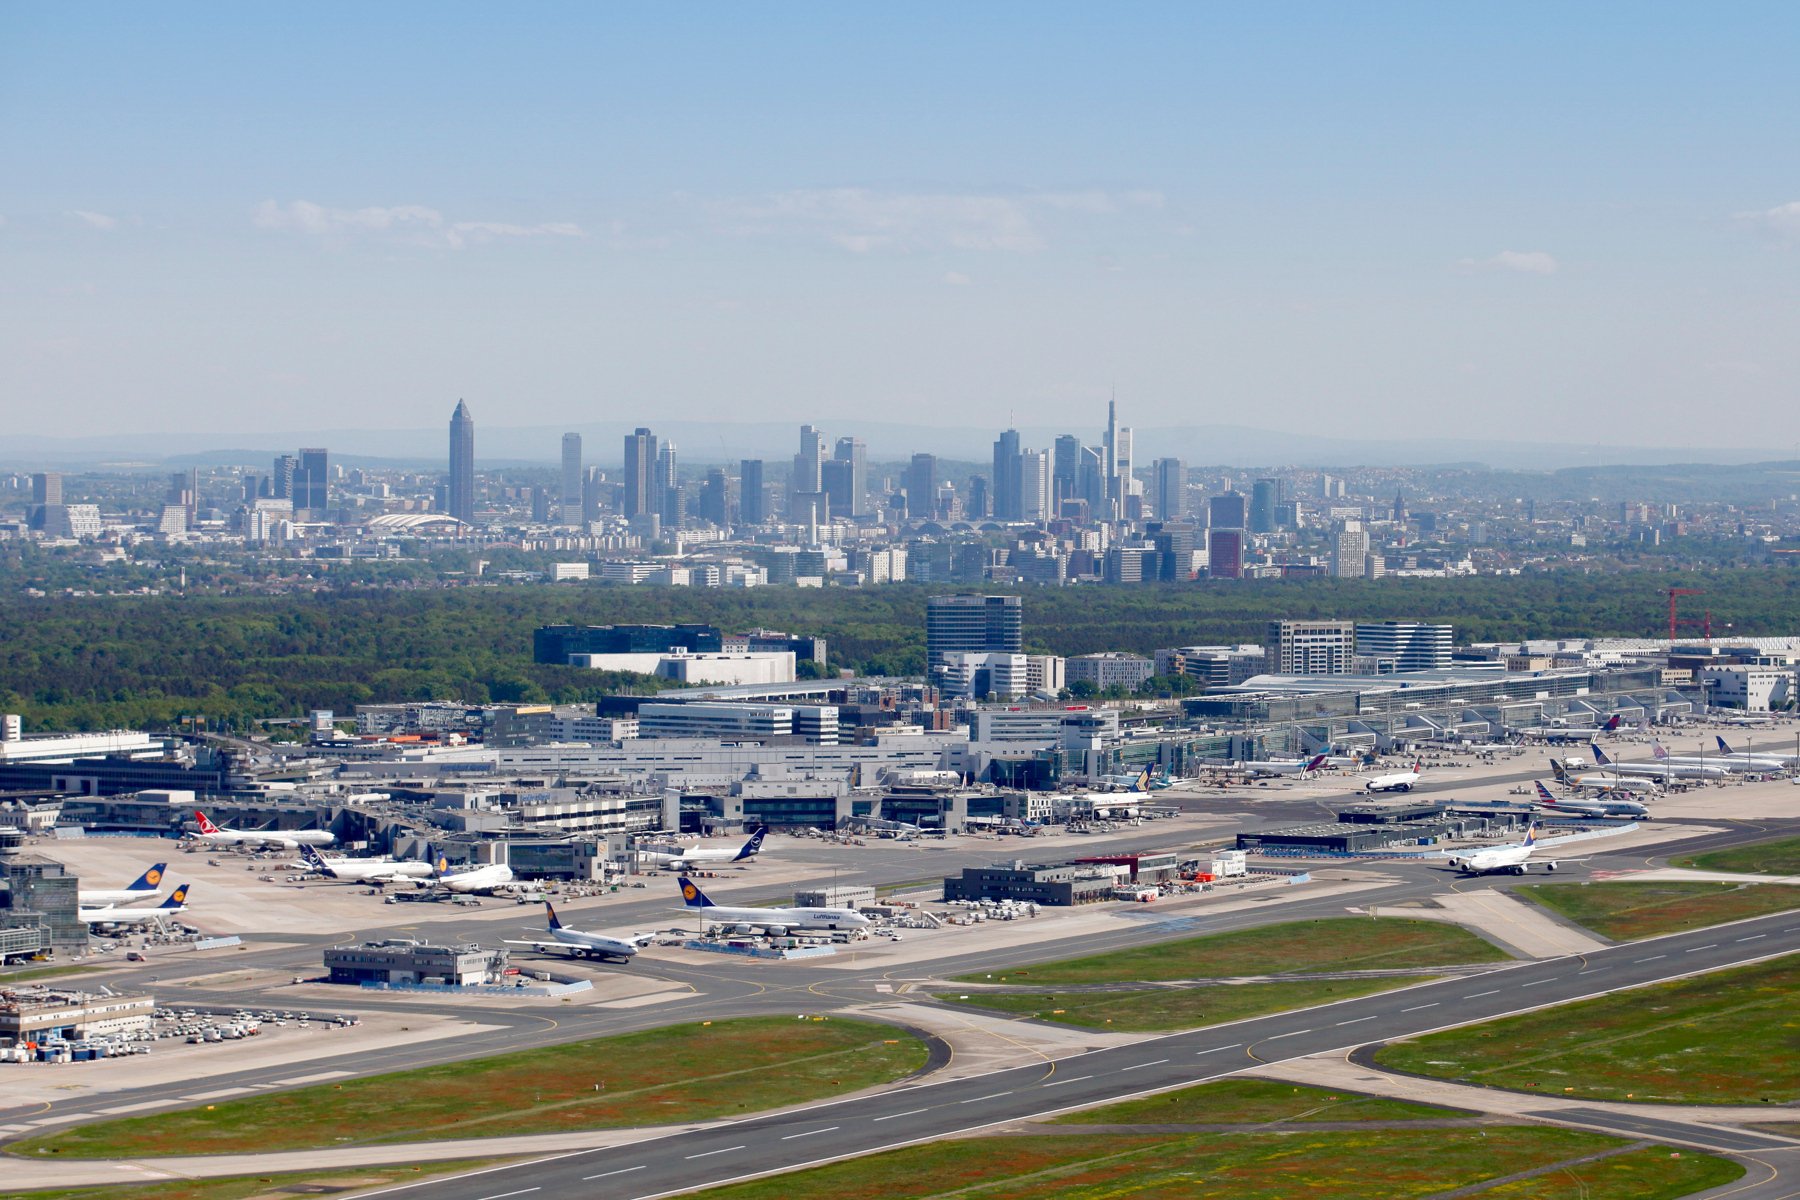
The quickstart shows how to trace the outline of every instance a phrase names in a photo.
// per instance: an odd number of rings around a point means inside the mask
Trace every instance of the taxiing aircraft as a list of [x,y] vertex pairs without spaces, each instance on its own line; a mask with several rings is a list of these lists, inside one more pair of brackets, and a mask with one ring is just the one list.
[[1566,812],[1574,815],[1609,818],[1621,817],[1651,820],[1651,813],[1645,805],[1629,798],[1621,799],[1586,800],[1555,797],[1541,781],[1534,781],[1540,804],[1554,812]]
[[78,903],[103,906],[150,898],[157,894],[167,865],[166,861],[152,864],[140,877],[123,889],[78,890]]
[[[1537,844],[1535,823],[1530,823],[1520,843],[1484,849],[1448,859],[1450,865],[1463,874],[1476,875],[1491,873],[1508,873],[1523,875],[1527,873],[1527,865]],[[1555,871],[1558,865],[1553,860],[1542,862],[1548,871]]]
[[435,869],[432,862],[421,860],[397,860],[390,858],[361,859],[345,857],[326,858],[310,845],[301,846],[302,865],[305,869],[333,879],[349,882],[368,882],[383,883],[396,880],[422,880],[431,878]]
[[1367,792],[1385,792],[1394,791],[1409,792],[1422,775],[1422,763],[1415,761],[1412,767],[1405,771],[1381,775],[1365,781],[1364,787]]
[[550,903],[546,900],[547,930],[550,936],[548,940],[507,940],[505,944],[529,947],[540,952],[565,953],[577,958],[612,959],[627,961],[635,955],[641,946],[653,938],[654,934],[635,935],[630,938],[620,938],[572,929],[562,924]]
[[643,855],[660,868],[685,869],[705,865],[726,865],[750,860],[760,853],[764,839],[768,831],[766,826],[759,826],[751,834],[748,840],[737,849],[695,847],[678,854],[667,854],[647,852]]
[[686,876],[679,879],[680,892],[686,909],[697,912],[704,921],[762,929],[774,936],[780,936],[791,930],[846,929],[869,925],[869,919],[852,909],[843,907],[784,907],[780,908],[728,907],[715,904]]
[[195,813],[199,826],[199,832],[188,836],[199,841],[224,844],[253,844],[294,849],[307,845],[318,846],[333,846],[337,840],[334,834],[326,830],[270,831],[243,831],[224,828],[216,825],[200,810]]
[[186,911],[186,897],[191,885],[181,884],[160,905],[153,907],[126,907],[110,906],[78,909],[78,919],[89,925],[161,924],[170,917]]

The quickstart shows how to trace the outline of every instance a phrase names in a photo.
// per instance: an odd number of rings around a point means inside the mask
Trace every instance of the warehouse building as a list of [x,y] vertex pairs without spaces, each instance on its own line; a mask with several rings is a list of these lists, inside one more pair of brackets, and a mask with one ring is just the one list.
[[1123,868],[1108,865],[1067,863],[1050,865],[1016,863],[964,868],[961,877],[946,877],[944,885],[944,900],[1030,901],[1043,905],[1066,906],[1110,899]]
[[408,939],[389,939],[350,947],[335,947],[325,950],[324,963],[331,983],[346,984],[380,983],[409,985],[436,984],[463,986],[500,982],[504,974],[509,953],[504,950],[490,950],[474,943],[440,946]]
[[0,992],[0,1040],[12,1043],[62,1040],[71,1041],[149,1029],[155,1006],[153,997],[110,994],[104,995],[36,988]]

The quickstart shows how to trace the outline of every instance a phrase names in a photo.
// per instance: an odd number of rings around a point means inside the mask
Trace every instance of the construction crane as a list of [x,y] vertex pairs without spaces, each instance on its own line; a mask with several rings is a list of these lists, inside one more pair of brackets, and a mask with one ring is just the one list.
[[1672,643],[1677,639],[1679,626],[1697,626],[1702,628],[1704,640],[1711,641],[1712,615],[1709,610],[1705,612],[1703,618],[1680,618],[1678,614],[1679,597],[1684,596],[1694,596],[1704,594],[1701,589],[1671,587],[1665,590],[1668,600],[1668,621],[1669,639]]

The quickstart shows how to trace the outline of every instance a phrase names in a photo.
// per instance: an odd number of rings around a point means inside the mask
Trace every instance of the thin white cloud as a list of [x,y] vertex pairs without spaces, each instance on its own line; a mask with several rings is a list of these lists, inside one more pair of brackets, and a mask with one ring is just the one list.
[[1800,201],[1795,201],[1764,210],[1734,214],[1739,223],[1767,236],[1783,242],[1800,242]]
[[111,231],[117,228],[119,223],[118,219],[108,215],[96,212],[83,210],[70,210],[70,215],[75,217],[82,221],[92,228],[103,231]]
[[942,281],[945,285],[966,287],[970,285],[972,279],[966,274],[955,271],[945,272]]
[[1465,271],[1494,270],[1541,275],[1550,275],[1558,272],[1560,265],[1552,255],[1543,251],[1520,251],[1504,250],[1493,256],[1485,259],[1462,259],[1457,262],[1457,267]]
[[1038,219],[1046,213],[1115,214],[1127,208],[1156,208],[1164,202],[1159,192],[1043,192],[1018,194],[930,192],[910,193],[849,188],[799,189],[756,197],[702,202],[719,231],[738,236],[784,236],[821,240],[856,254],[950,250],[1032,253],[1043,249],[1047,239]]
[[284,205],[268,199],[256,207],[251,218],[259,229],[302,234],[340,243],[356,236],[372,235],[393,237],[414,244],[454,249],[501,239],[524,239],[544,237],[586,237],[580,225],[563,221],[530,225],[489,221],[452,221],[437,209],[416,205],[338,209],[299,199]]

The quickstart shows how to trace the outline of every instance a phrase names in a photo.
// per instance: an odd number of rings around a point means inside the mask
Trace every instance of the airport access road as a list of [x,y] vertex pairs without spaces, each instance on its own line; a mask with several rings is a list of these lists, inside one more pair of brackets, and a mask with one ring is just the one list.
[[[501,1197],[600,1195],[626,1200],[645,1200],[763,1174],[963,1134],[1230,1075],[1266,1062],[1295,1059],[1371,1042],[1392,1040],[1785,954],[1800,949],[1800,917],[1791,913],[1613,947],[1584,956],[1521,963],[1473,978],[1456,978],[1318,1007],[1188,1032],[975,1077],[903,1086],[886,1092],[594,1151],[577,1152],[471,1174],[365,1193],[371,1196],[413,1196],[439,1200],[497,1200]],[[1793,1139],[1677,1121],[1659,1121],[1654,1137],[1678,1145],[1737,1154],[1792,1150]]]

